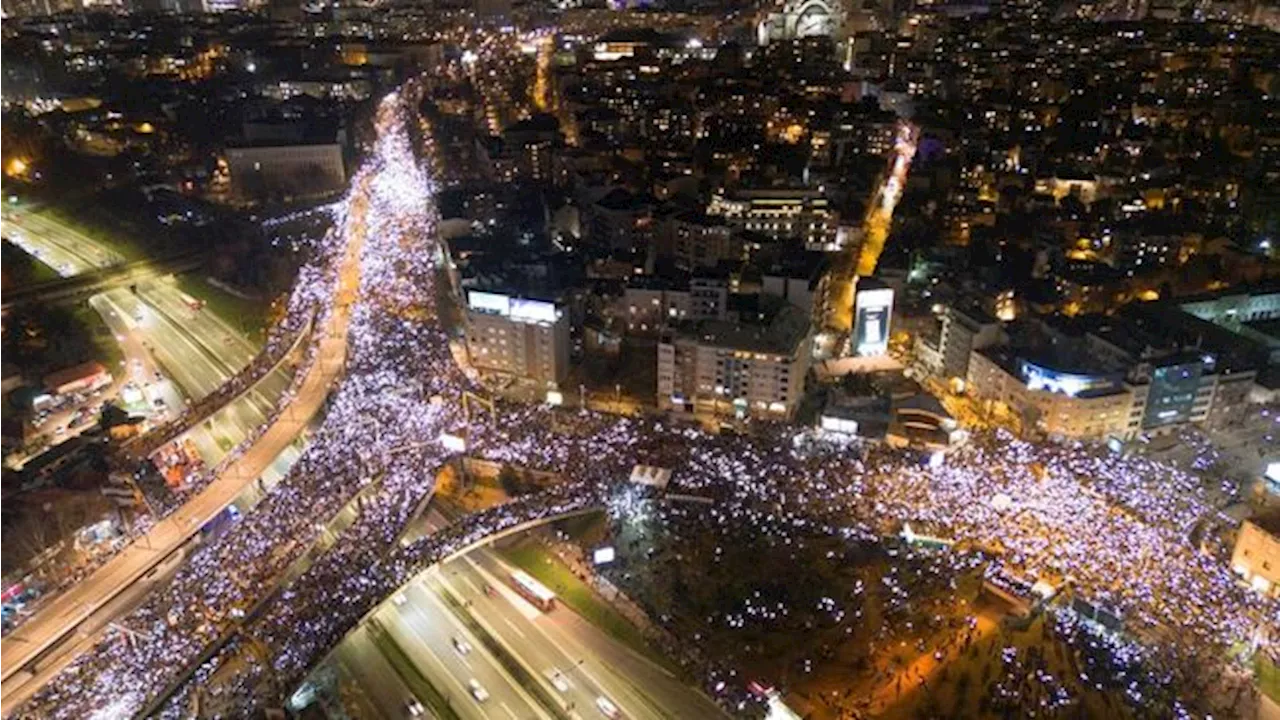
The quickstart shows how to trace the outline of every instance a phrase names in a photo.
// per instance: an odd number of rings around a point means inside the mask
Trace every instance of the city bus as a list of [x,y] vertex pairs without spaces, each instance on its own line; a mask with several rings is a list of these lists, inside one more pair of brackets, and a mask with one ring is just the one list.
[[520,595],[543,611],[548,612],[554,608],[555,594],[542,584],[521,570],[514,570],[510,576],[511,580],[514,587]]

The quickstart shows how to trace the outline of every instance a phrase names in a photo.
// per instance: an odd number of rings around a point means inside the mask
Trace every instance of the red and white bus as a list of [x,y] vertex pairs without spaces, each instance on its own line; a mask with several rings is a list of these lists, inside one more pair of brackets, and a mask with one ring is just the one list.
[[520,569],[511,573],[512,584],[520,595],[543,611],[548,612],[554,608],[555,594],[545,586]]

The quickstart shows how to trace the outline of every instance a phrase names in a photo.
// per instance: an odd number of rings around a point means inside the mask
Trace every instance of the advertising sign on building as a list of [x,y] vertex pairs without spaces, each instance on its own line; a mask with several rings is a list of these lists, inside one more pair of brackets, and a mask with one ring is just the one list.
[[894,294],[892,288],[870,288],[857,291],[855,298],[855,346],[857,354],[862,356],[881,355],[887,352],[891,317]]

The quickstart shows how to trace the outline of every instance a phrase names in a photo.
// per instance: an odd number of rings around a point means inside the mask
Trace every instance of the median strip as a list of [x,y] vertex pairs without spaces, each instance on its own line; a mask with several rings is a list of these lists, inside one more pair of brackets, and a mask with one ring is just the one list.
[[564,720],[568,720],[569,716],[556,698],[550,692],[488,629],[475,618],[464,604],[456,598],[448,588],[441,584],[439,595],[453,610],[455,615],[474,635],[509,674],[555,716]]
[[397,641],[381,624],[377,619],[369,621],[368,627],[374,644],[384,656],[403,682],[417,698],[425,702],[435,716],[443,720],[460,720],[460,716],[452,707],[450,703],[420,671]]

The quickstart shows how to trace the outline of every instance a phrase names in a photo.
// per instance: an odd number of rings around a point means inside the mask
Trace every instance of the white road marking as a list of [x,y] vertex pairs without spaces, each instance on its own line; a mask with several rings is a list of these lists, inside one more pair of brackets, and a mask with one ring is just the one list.
[[503,615],[499,615],[500,619],[515,633],[522,638],[526,638],[526,636],[513,622]]

